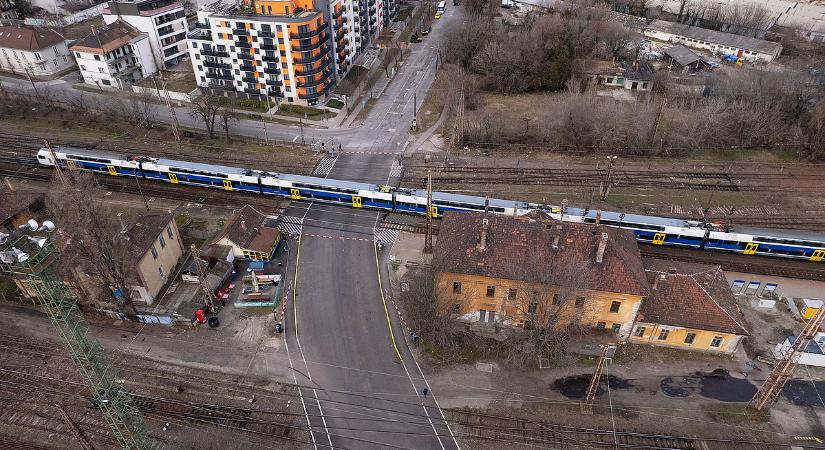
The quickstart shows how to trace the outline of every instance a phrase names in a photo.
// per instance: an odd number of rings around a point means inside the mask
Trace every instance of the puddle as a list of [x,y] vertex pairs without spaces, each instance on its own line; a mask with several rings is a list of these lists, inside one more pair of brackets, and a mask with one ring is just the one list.
[[723,369],[717,369],[709,373],[696,372],[696,376],[698,377],[700,385],[699,394],[704,397],[710,398],[724,402],[746,402],[750,401],[757,391],[757,387],[749,381],[745,379],[735,378],[730,376],[727,370]]
[[688,377],[667,377],[660,382],[660,389],[668,397],[682,398],[689,397],[694,392],[699,383],[698,378],[690,376]]
[[[592,378],[592,374],[582,374],[558,379],[553,382],[552,388],[558,391],[567,398],[574,398],[579,399],[585,397]],[[606,382],[609,381],[610,389],[629,389],[633,385],[628,381],[612,375],[608,377],[602,375],[596,396],[600,395],[606,391]]]
[[783,388],[783,396],[795,405],[806,406],[814,406],[821,407],[825,406],[825,381],[795,380],[789,380]]

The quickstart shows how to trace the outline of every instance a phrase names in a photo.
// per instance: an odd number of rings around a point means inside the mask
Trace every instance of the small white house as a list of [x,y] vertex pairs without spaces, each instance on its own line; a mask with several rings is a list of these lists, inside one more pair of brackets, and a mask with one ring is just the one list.
[[93,29],[90,35],[73,44],[70,48],[76,59],[85,83],[97,86],[101,88],[116,88],[123,89],[124,85],[133,83],[156,72],[157,68],[153,56],[148,36],[124,21],[119,20],[99,30]]
[[[800,364],[821,367],[825,367],[825,333],[821,332],[817,332],[812,340],[808,343],[806,347],[800,354],[798,362]],[[774,357],[780,360],[787,359],[790,348],[796,340],[797,336],[789,336],[783,343],[777,344],[774,350]]]
[[55,31],[47,28],[20,26],[0,26],[0,70],[21,74],[33,77],[52,77],[73,67],[75,63],[69,52],[63,37]]
[[654,20],[644,31],[645,36],[655,40],[683,45],[687,47],[702,49],[707,51],[714,55],[725,56],[734,56],[750,62],[763,62],[768,63],[779,56],[782,50],[782,45],[778,43],[764,40],[677,23],[660,20]]
[[148,35],[155,63],[162,68],[166,68],[176,65],[188,52],[186,37],[189,30],[182,3],[175,0],[146,0],[122,1],[110,1],[107,8],[103,12],[103,18],[106,23],[110,24],[118,20],[126,21],[140,31]]

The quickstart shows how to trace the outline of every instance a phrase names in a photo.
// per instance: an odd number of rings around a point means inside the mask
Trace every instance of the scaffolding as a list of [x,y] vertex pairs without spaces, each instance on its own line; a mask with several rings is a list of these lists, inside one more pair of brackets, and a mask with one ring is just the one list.
[[133,404],[129,395],[116,381],[114,369],[99,342],[89,335],[87,324],[75,301],[69,288],[50,268],[60,257],[59,251],[51,240],[45,240],[41,247],[26,236],[21,236],[0,250],[7,252],[14,249],[28,253],[29,257],[21,261],[18,257],[12,261],[0,261],[0,270],[23,283],[38,300],[43,307],[80,374],[92,393],[94,403],[104,414],[114,436],[122,448],[133,450],[151,449],[155,447],[149,436],[142,414]]

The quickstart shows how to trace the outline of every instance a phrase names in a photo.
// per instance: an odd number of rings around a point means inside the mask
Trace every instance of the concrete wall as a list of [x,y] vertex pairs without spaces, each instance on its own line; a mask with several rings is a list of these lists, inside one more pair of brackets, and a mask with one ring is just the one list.
[[[151,249],[141,258],[136,268],[141,284],[129,287],[133,290],[140,293],[141,301],[150,304],[154,301],[155,297],[172,274],[173,269],[183,253],[183,245],[174,218],[167,224],[172,233],[171,239],[166,227],[154,241],[153,246],[157,253],[157,258],[153,257]],[[161,237],[165,244],[161,246]]]
[[[629,334],[642,300],[640,296],[596,291],[566,289],[556,286],[534,284],[513,280],[495,279],[478,276],[449,273],[440,273],[437,278],[437,289],[440,312],[449,313],[458,304],[457,319],[466,322],[475,322],[479,320],[479,310],[496,312],[496,321],[504,325],[522,326],[529,317],[530,303],[536,303],[535,321],[547,323],[551,319],[559,329],[575,321],[582,327],[595,328],[599,322],[604,322],[605,329],[610,330],[615,323],[620,326],[619,338],[626,338]],[[619,311],[614,313],[610,309],[613,301],[620,302]],[[453,282],[461,282],[461,293],[454,293]],[[576,306],[576,299],[579,295],[585,297],[584,305]],[[491,298],[487,296],[488,286],[494,286],[494,294]],[[554,297],[559,294],[559,304],[554,304]],[[511,289],[515,289],[514,298]]]
[[0,48],[0,69],[20,74],[26,74],[27,69],[30,76],[37,77],[48,77],[59,73],[75,65],[74,58],[70,53],[65,42],[62,42],[55,45],[33,52],[9,48]]
[[[694,350],[729,354],[735,351],[740,341],[742,336],[726,333],[658,324],[643,322],[637,322],[633,328],[633,332],[630,336],[630,342],[635,343],[669,347],[687,350]],[[711,347],[710,344],[715,337],[722,337],[722,344],[718,347]],[[696,334],[694,341],[690,344],[685,342],[688,333]],[[667,338],[663,340],[658,339],[662,330],[668,330]],[[638,332],[642,336],[637,336]]]

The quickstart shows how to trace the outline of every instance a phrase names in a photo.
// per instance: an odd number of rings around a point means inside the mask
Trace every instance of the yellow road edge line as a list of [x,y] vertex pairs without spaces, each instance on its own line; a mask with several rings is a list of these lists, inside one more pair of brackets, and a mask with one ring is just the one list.
[[392,327],[391,320],[389,316],[388,308],[385,297],[381,280],[380,265],[377,248],[377,243],[373,242],[373,247],[375,256],[376,266],[378,278],[378,285],[388,325],[391,341],[396,354],[399,360],[403,362],[403,359],[397,346]]
[[299,263],[300,257],[300,249],[302,236],[302,232],[298,238],[296,254],[295,273],[293,283],[293,288],[292,292],[293,296],[293,304],[294,326],[294,330],[296,338],[298,337],[298,327],[297,304],[298,276]]

